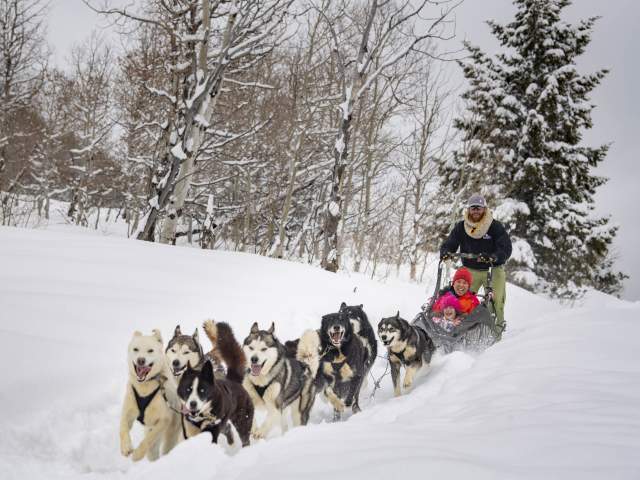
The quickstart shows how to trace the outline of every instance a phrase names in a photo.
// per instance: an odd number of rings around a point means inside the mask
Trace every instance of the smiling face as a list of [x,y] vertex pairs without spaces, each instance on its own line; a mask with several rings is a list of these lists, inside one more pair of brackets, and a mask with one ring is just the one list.
[[378,325],[378,335],[384,346],[392,349],[400,344],[402,336],[401,324],[398,317],[391,317],[387,318],[383,318]]
[[342,347],[346,343],[350,341],[353,330],[353,326],[348,317],[345,313],[340,312],[338,313],[324,315],[322,319],[321,332],[324,341],[338,348]]
[[446,320],[452,321],[455,319],[456,315],[456,310],[452,307],[448,306],[443,309],[443,315]]
[[267,331],[259,330],[257,323],[253,324],[250,335],[243,341],[243,350],[249,362],[249,374],[254,377],[268,374],[279,358],[279,347],[277,339],[273,335],[274,325]]
[[468,208],[468,216],[471,221],[475,223],[479,222],[483,217],[485,213],[485,208],[480,206],[472,206]]
[[154,377],[162,371],[163,367],[163,362],[165,361],[161,337],[158,330],[154,330],[152,335],[144,336],[139,332],[135,332],[128,347],[128,362],[130,375],[135,378],[138,382],[143,382]]
[[179,327],[177,327],[174,336],[169,342],[165,352],[168,365],[174,376],[178,377],[184,372],[189,363],[193,368],[200,363],[202,356],[201,349],[198,340],[198,334],[197,329],[193,336],[183,335],[180,332]]
[[453,287],[456,294],[456,295],[461,296],[465,294],[466,294],[469,289],[469,284],[466,280],[462,279],[458,279],[453,283]]

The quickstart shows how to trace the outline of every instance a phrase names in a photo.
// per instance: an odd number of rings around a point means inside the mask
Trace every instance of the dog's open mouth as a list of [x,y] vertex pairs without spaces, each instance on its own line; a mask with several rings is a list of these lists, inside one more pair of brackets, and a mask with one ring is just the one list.
[[344,336],[344,330],[334,331],[336,330],[331,330],[329,333],[330,339],[333,345],[336,346],[340,346],[342,342],[342,340]]
[[251,364],[250,368],[250,372],[252,376],[259,376],[263,367],[266,362],[266,359],[262,364],[254,363]]
[[172,367],[173,374],[174,376],[178,376],[186,369],[187,365],[185,364],[184,366],[180,367]]
[[192,409],[188,408],[185,404],[182,404],[181,413],[190,419],[196,421],[200,418],[200,411],[197,409]]
[[386,339],[388,340],[382,340],[382,342],[384,346],[388,346],[390,345],[392,340],[390,339]]
[[135,370],[138,381],[144,381],[151,370],[153,364],[145,365],[139,365],[134,363]]

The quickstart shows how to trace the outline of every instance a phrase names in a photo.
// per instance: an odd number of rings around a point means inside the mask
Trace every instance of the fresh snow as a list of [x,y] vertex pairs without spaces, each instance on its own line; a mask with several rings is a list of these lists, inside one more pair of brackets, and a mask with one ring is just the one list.
[[[459,352],[435,357],[431,369],[408,395],[393,399],[390,376],[384,377],[373,400],[371,378],[362,396],[363,412],[337,424],[330,423],[330,407],[318,398],[309,426],[293,429],[233,454],[210,443],[208,433],[185,442],[155,463],[133,463],[119,454],[118,436],[119,416],[127,376],[126,351],[132,331],[160,328],[166,342],[177,323],[190,332],[206,318],[229,322],[241,340],[255,320],[264,326],[276,321],[276,333],[284,340],[298,336],[304,329],[317,327],[322,314],[336,310],[341,302],[363,303],[374,326],[381,317],[399,313],[410,320],[433,287],[394,280],[379,283],[357,274],[331,274],[310,266],[247,254],[174,247],[100,235],[87,229],[63,227],[47,231],[0,227],[0,360],[4,379],[0,393],[0,478],[7,479],[270,479],[385,478],[396,476],[443,479],[640,479],[640,363],[637,359],[640,304],[623,301],[592,291],[580,305],[568,308],[509,285],[506,314],[509,327],[502,342],[475,356]],[[374,366],[375,378],[386,371],[383,359]],[[140,438],[140,427],[136,427],[134,441]]]

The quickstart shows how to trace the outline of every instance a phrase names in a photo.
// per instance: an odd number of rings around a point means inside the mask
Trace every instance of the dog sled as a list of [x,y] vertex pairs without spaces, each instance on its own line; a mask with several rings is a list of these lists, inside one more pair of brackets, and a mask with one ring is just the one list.
[[[487,285],[484,293],[478,296],[481,300],[480,304],[464,318],[461,324],[452,328],[446,329],[439,323],[434,320],[433,307],[437,299],[447,285],[442,285],[448,281],[443,274],[443,261],[439,260],[437,278],[434,293],[431,299],[413,321],[414,325],[424,330],[434,343],[436,347],[442,349],[446,354],[456,350],[475,351],[482,351],[495,343],[497,336],[496,315],[491,286],[492,263],[488,271]],[[467,258],[478,259],[480,255],[460,253],[449,255],[453,258]]]

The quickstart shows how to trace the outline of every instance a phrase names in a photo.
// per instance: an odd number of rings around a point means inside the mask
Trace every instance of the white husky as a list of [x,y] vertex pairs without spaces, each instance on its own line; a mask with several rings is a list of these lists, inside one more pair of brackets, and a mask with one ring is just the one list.
[[[180,439],[180,415],[171,408],[168,402],[177,405],[177,388],[172,375],[167,366],[161,336],[159,330],[153,330],[152,335],[146,336],[136,330],[128,347],[128,363],[129,377],[121,416],[120,431],[120,441],[121,453],[125,456],[131,455],[134,461],[138,461],[145,457],[152,461],[169,452]],[[145,426],[144,437],[137,448],[133,449],[130,432],[135,419]]]

